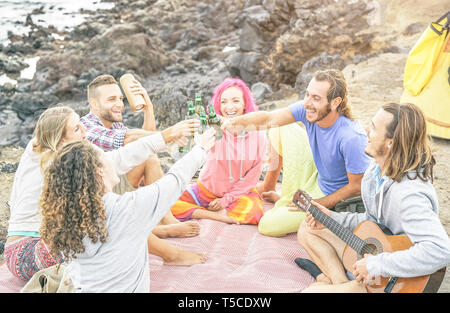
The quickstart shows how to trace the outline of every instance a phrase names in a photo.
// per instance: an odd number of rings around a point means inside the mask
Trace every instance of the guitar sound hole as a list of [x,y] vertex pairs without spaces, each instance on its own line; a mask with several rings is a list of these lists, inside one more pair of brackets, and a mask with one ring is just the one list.
[[361,252],[362,256],[365,256],[363,255],[368,254],[375,255],[379,253],[378,248],[375,244],[366,244],[363,248]]
[[383,252],[383,247],[380,241],[375,238],[373,238],[369,237],[364,240],[365,244],[363,246],[361,250],[358,254],[358,259],[363,258],[365,254],[377,255],[378,254]]

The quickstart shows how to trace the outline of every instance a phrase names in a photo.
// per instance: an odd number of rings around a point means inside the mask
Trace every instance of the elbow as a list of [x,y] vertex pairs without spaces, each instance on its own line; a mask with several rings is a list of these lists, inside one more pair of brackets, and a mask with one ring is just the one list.
[[349,181],[347,187],[348,193],[350,197],[359,196],[361,195],[361,184],[363,176],[363,174],[358,174],[360,175],[352,175],[352,177],[349,177]]
[[360,196],[361,194],[361,186],[359,185],[360,186],[356,186],[352,191],[353,196]]
[[360,196],[361,194],[361,184],[355,183],[353,184],[349,184],[348,187],[350,197]]

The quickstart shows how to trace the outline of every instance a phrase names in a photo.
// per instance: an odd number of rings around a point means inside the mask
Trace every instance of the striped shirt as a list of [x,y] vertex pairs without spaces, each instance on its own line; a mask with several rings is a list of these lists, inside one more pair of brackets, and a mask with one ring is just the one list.
[[89,111],[89,113],[81,118],[81,122],[83,123],[86,128],[86,139],[93,143],[105,151],[110,151],[122,147],[125,135],[128,129],[123,123],[119,122],[114,122],[110,128],[106,128],[100,119],[93,113]]

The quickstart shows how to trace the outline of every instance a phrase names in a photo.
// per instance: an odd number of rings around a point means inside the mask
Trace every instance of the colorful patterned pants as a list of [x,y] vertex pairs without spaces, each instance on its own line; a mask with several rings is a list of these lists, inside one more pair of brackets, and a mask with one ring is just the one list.
[[[181,221],[189,220],[195,209],[206,209],[209,205],[210,202],[217,198],[215,195],[210,192],[198,181],[196,184],[189,185],[179,199],[171,209],[172,214]],[[253,189],[246,194],[235,201],[226,208],[227,215],[242,224],[258,224],[263,214],[262,200],[259,194]]]
[[4,254],[8,268],[13,275],[23,280],[27,281],[38,271],[63,262],[62,258],[58,257],[53,257],[50,253],[48,248],[44,242],[40,238],[28,237],[24,237],[6,244]]

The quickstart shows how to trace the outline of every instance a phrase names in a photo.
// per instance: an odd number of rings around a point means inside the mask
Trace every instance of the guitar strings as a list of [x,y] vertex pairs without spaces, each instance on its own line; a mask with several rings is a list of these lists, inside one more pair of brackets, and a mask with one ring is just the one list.
[[[329,229],[350,246],[361,255],[369,254],[373,254],[373,248],[365,241],[352,233],[349,229],[344,227],[328,216],[310,203],[312,199],[303,194],[296,194],[294,197],[294,203],[299,206],[304,210],[310,212],[318,221]],[[315,208],[314,212],[310,211]],[[309,205],[304,205],[307,203]]]

